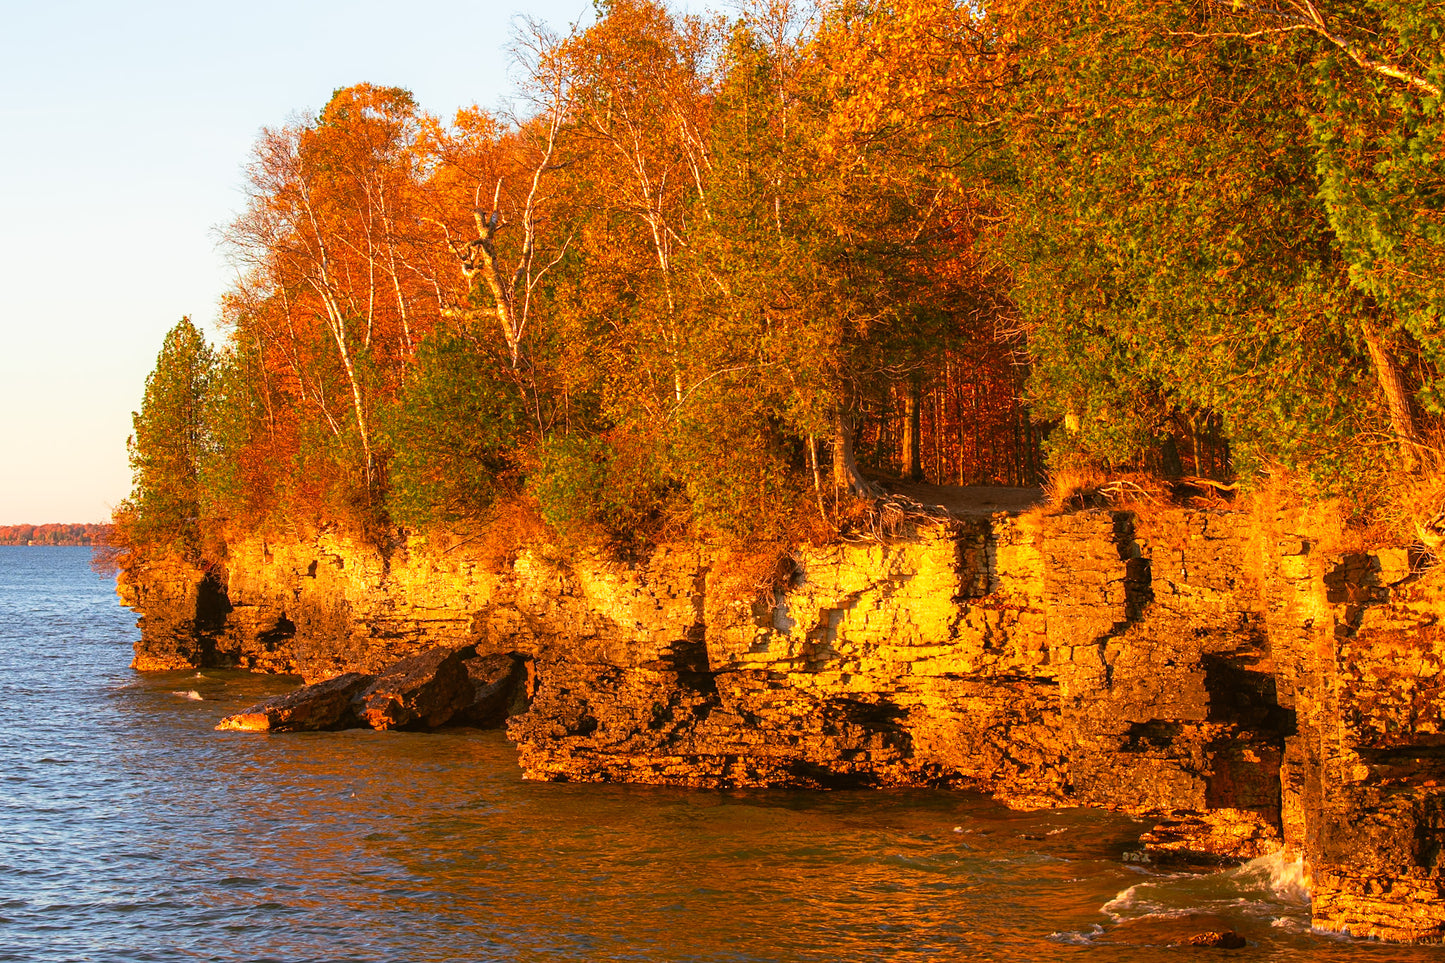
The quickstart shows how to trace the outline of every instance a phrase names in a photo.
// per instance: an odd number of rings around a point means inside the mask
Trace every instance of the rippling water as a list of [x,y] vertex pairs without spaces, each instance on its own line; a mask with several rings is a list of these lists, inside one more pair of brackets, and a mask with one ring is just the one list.
[[1230,956],[1275,960],[1445,960],[1441,950],[1349,942],[1309,932],[1303,897],[1261,865],[1211,875],[1159,873],[1125,859],[1142,827],[1128,818],[1086,811],[1014,814],[978,796],[949,793],[706,792],[522,782],[511,747],[498,733],[341,733],[276,736],[212,731],[226,713],[296,683],[214,671],[141,675],[127,668],[136,631],[108,581],[89,572],[87,549],[0,548],[0,961],[514,961],[1159,960],[1224,951],[1163,949],[1159,922],[1182,914],[1209,913],[1253,942]]

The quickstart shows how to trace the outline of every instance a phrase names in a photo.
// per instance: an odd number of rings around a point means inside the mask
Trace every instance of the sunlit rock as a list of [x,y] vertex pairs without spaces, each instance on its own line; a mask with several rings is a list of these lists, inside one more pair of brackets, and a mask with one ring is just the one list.
[[477,694],[466,664],[476,653],[472,646],[452,649],[432,649],[392,664],[356,697],[356,714],[364,724],[376,729],[434,728],[444,725],[471,706]]
[[225,718],[216,726],[218,730],[243,731],[288,731],[333,730],[355,727],[359,724],[353,703],[356,695],[372,683],[374,676],[358,673],[347,673],[325,681],[302,687],[292,692],[271,698]]
[[1225,864],[1252,860],[1278,851],[1282,846],[1279,827],[1264,814],[1254,811],[1234,809],[1220,809],[1197,813],[1177,813],[1162,821],[1140,838],[1151,861],[1161,863]]
[[[281,544],[252,540],[231,544],[224,572],[153,562],[122,577],[126,600],[144,613],[136,666],[230,665],[292,671],[314,681],[349,671],[382,674],[360,705],[364,724],[395,728],[506,722],[527,778],[719,787],[931,786],[985,791],[1015,806],[1093,805],[1152,818],[1145,846],[1152,860],[1238,861],[1282,843],[1311,869],[1313,925],[1358,936],[1437,940],[1445,936],[1445,610],[1445,570],[1409,547],[1361,548],[1357,536],[1310,509],[1255,513],[1157,506],[1141,512],[1101,510],[938,519],[886,541],[795,547],[778,583],[766,591],[730,592],[722,559],[706,545],[666,545],[628,561],[530,543],[499,554],[478,540],[413,540],[388,553],[332,533]],[[258,713],[230,725],[278,727],[279,717]]]

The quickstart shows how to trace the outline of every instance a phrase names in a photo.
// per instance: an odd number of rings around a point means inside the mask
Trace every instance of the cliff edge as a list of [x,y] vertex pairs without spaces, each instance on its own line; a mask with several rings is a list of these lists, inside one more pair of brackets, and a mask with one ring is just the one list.
[[1014,806],[1098,805],[1154,817],[1143,844],[1154,860],[1237,860],[1288,846],[1303,854],[1312,875],[1312,911],[1317,927],[1399,941],[1445,939],[1445,682],[1445,568],[1419,569],[1405,549],[1347,554],[1317,522],[1281,515],[1265,523],[1238,511],[1180,509],[977,516],[923,525],[908,538],[799,550],[790,579],[768,599],[741,603],[718,590],[717,558],[704,546],[664,546],[633,565],[528,546],[501,562],[472,544],[441,546],[415,540],[391,556],[327,535],[305,544],[235,544],[225,569],[208,572],[165,558],[121,572],[121,598],[141,613],[136,669],[233,666],[326,680],[349,672],[372,673],[436,647],[472,646],[480,657],[509,653],[524,665],[527,695],[506,724],[528,778],[700,786],[943,786],[982,790]]

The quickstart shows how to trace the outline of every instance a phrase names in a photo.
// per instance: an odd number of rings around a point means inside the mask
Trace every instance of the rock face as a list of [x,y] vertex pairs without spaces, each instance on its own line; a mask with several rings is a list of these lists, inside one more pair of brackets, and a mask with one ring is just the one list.
[[[326,680],[351,671],[384,676],[363,700],[374,723],[417,726],[460,717],[507,724],[529,778],[712,786],[945,786],[984,790],[1015,806],[1099,805],[1157,817],[1144,845],[1157,859],[1238,860],[1287,844],[1304,853],[1312,873],[1315,925],[1388,940],[1445,938],[1445,652],[1445,567],[1414,571],[1407,551],[1343,552],[1338,534],[1316,519],[1163,508],[1146,516],[1097,509],[1056,516],[992,516],[924,526],[910,538],[799,551],[792,580],[767,603],[740,603],[719,592],[721,562],[703,547],[665,547],[632,566],[586,557],[559,560],[537,545],[500,564],[477,546],[411,544],[390,556],[326,536],[308,545],[237,544],[225,571],[207,574],[162,562],[122,574],[122,596],[143,613],[135,666],[230,665]],[[412,695],[399,663],[430,666],[451,694],[433,703]]]
[[1158,863],[1227,864],[1269,855],[1279,850],[1279,836],[1277,824],[1258,811],[1230,809],[1216,809],[1203,812],[1175,813],[1141,836],[1141,843],[1151,860]]
[[471,687],[470,700],[457,716],[457,722],[480,728],[494,728],[503,725],[509,716],[525,710],[528,693],[523,683],[526,677],[525,660],[511,654],[496,653],[488,656],[473,656],[464,661]]

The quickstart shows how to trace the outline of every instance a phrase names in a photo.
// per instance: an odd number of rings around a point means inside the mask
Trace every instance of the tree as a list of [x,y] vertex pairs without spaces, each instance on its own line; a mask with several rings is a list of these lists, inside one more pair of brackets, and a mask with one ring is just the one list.
[[[478,236],[464,243],[454,242],[445,223],[439,221],[450,249],[460,263],[473,305],[490,299],[514,373],[523,367],[523,339],[528,335],[533,298],[546,273],[564,257],[571,239],[558,241],[550,256],[538,261],[539,227],[548,199],[543,184],[558,168],[559,139],[572,111],[572,79],[558,53],[562,41],[540,24],[530,23],[517,41],[516,57],[527,77],[525,91],[538,113],[506,134],[494,119],[475,109],[459,113],[453,131],[438,138],[438,148],[443,160],[436,182],[454,183],[459,177],[476,182],[472,192],[472,219]],[[527,193],[512,204],[521,223],[514,225],[503,210],[503,190],[509,180],[520,181]],[[498,247],[499,233],[510,226],[517,239],[510,269]],[[494,183],[490,208],[480,206],[488,179]]]
[[1445,190],[1445,170],[1439,161],[1445,146],[1445,114],[1441,89],[1445,84],[1444,20],[1438,2],[1345,3],[1343,23],[1327,22],[1311,2],[1290,3],[1307,14],[1317,46],[1313,62],[1323,102],[1313,122],[1323,202],[1347,263],[1351,282],[1379,308],[1360,328],[1374,364],[1377,379],[1389,405],[1391,423],[1405,467],[1418,468],[1423,438],[1407,392],[1415,388],[1415,400],[1437,424],[1445,412]]
[[[816,224],[830,234],[834,270],[851,298],[833,318],[840,353],[833,421],[834,478],[863,495],[873,491],[856,470],[852,449],[860,420],[883,421],[890,398],[898,394],[905,420],[901,465],[907,476],[920,473],[922,397],[925,383],[949,381],[945,374],[966,356],[975,392],[1014,381],[988,369],[1009,366],[1008,352],[995,351],[1008,309],[1005,275],[981,251],[998,210],[986,172],[970,151],[956,150],[958,129],[975,121],[994,94],[1001,70],[990,46],[994,28],[970,5],[937,0],[906,0],[833,6],[806,47],[798,97],[812,106],[804,137],[813,158],[808,175]],[[1017,407],[1011,389],[1002,406]]]
[[1437,159],[1445,136],[1445,115],[1441,109],[1445,72],[1440,5],[1430,0],[1382,3],[1371,0],[1331,4],[1326,11],[1310,0],[1257,4],[1210,0],[1211,18],[1173,33],[1194,42],[1248,41],[1259,55],[1275,58],[1277,71],[1312,78],[1316,94],[1305,118],[1313,133],[1322,202],[1349,268],[1350,281],[1373,305],[1356,323],[1356,336],[1364,343],[1407,472],[1418,468],[1422,440],[1410,397],[1410,387],[1418,388],[1417,401],[1429,415],[1445,415],[1445,325],[1445,289],[1439,282],[1445,262],[1445,176]]
[[201,515],[203,473],[212,449],[212,434],[208,419],[210,396],[216,371],[216,358],[205,339],[188,318],[184,318],[167,333],[154,369],[147,378],[141,410],[132,414],[133,432],[127,443],[133,479],[131,496],[116,515],[128,545],[168,545],[194,556],[199,553],[202,544]]
[[594,26],[560,44],[554,55],[572,79],[571,134],[603,216],[595,240],[613,250],[599,252],[630,274],[629,284],[650,281],[649,295],[624,313],[627,334],[638,352],[634,357],[653,389],[665,385],[676,405],[686,389],[687,310],[677,276],[677,257],[687,248],[696,225],[709,217],[705,199],[710,170],[707,124],[717,35],[716,24],[696,17],[677,17],[656,0],[610,0],[598,7],[602,15]]
[[1218,413],[1241,470],[1283,465],[1334,491],[1360,484],[1377,456],[1358,441],[1389,423],[1382,396],[1370,388],[1371,361],[1357,334],[1376,308],[1352,288],[1326,213],[1318,203],[1310,84],[1294,63],[1301,37],[1281,34],[1275,48],[1239,38],[1205,38],[1197,7],[1168,0],[1137,0],[1127,4],[1024,4],[1011,11],[1001,28],[1014,40],[1017,77],[1000,109],[998,131],[966,136],[966,148],[1000,141],[995,175],[1008,215],[999,246],[1013,275],[1013,295],[1034,363],[1031,391],[1038,413],[1066,426],[1054,436],[1056,453],[1121,465],[1166,455],[1175,425],[1204,413]]
[[390,517],[399,524],[418,528],[482,517],[500,491],[506,491],[506,476],[513,472],[525,415],[515,383],[503,376],[506,369],[493,352],[481,350],[469,340],[447,332],[435,332],[419,344],[416,362],[388,418],[392,456],[389,474]]
[[250,168],[248,208],[228,231],[227,241],[245,271],[234,297],[237,340],[260,351],[259,370],[277,373],[275,389],[297,403],[283,406],[294,425],[300,470],[333,480],[329,487],[348,488],[336,501],[360,516],[375,516],[384,500],[386,450],[378,448],[377,413],[400,388],[419,340],[437,324],[447,299],[441,285],[451,277],[424,221],[422,186],[430,160],[423,132],[434,125],[404,89],[362,84],[337,90],[316,120],[263,132]]

